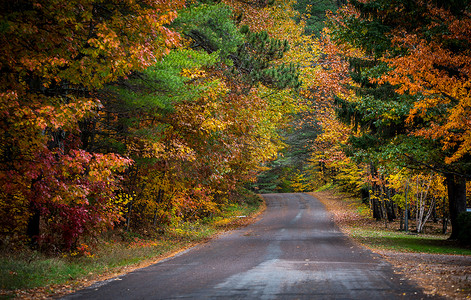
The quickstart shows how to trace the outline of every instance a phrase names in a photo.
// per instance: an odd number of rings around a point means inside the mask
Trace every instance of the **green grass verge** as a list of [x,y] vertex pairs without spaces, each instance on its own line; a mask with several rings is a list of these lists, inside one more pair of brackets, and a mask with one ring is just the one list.
[[[131,242],[117,242],[102,240],[100,245],[88,256],[72,256],[68,255],[49,257],[34,251],[24,250],[19,254],[9,254],[0,258],[0,287],[4,290],[28,289],[60,284],[69,284],[76,280],[92,277],[99,274],[116,271],[123,267],[132,265],[158,256],[168,252],[174,251],[191,243],[209,237],[213,231],[208,231],[203,234],[197,232],[197,237],[187,238],[183,237],[173,240],[166,237],[155,239],[136,238]],[[200,228],[194,227],[195,233]]]
[[[231,204],[225,207],[221,213],[217,216],[194,222],[187,222],[175,224],[166,228],[165,233],[151,238],[136,233],[128,232],[113,233],[101,238],[97,246],[85,255],[79,255],[72,253],[60,256],[49,257],[36,251],[25,249],[14,253],[10,252],[0,254],[0,299],[7,299],[15,295],[14,290],[19,289],[23,290],[35,288],[45,288],[56,285],[73,285],[80,280],[91,279],[101,274],[118,272],[124,267],[134,265],[141,262],[154,260],[158,257],[184,248],[195,243],[203,241],[217,233],[244,224],[239,221],[262,210],[261,201],[252,201],[248,204]],[[114,238],[119,235],[119,240]]]
[[[407,252],[439,254],[471,255],[471,247],[462,245],[455,241],[448,240],[449,234],[417,234],[412,232],[408,233],[398,230],[400,222],[396,221],[388,224],[389,229],[384,227],[384,220],[378,221],[373,220],[371,211],[368,205],[363,204],[360,199],[341,192],[338,187],[327,184],[320,189],[320,191],[325,191],[331,196],[326,198],[321,198],[328,208],[335,210],[342,210],[347,213],[337,220],[339,226],[344,229],[344,232],[360,243],[372,249],[388,250],[400,252]],[[329,201],[332,203],[343,203],[341,204],[329,205]],[[348,219],[353,217],[353,220]]]
[[447,240],[445,235],[441,235],[415,234],[377,229],[362,228],[356,227],[349,230],[352,237],[368,247],[404,252],[416,252],[421,253],[446,254],[471,255],[471,249],[462,247],[455,242]]

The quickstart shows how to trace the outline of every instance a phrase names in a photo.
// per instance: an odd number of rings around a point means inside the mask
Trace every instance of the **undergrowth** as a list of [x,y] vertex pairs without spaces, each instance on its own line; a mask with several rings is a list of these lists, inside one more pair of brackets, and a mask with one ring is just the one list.
[[106,274],[112,275],[121,273],[131,266],[159,260],[158,258],[200,242],[205,241],[219,232],[234,228],[248,223],[251,216],[262,210],[262,201],[258,199],[240,203],[232,203],[224,207],[220,214],[200,220],[189,222],[175,222],[154,232],[127,232],[123,230],[117,230],[103,234],[99,239],[87,244],[82,244],[73,252],[50,255],[31,250],[27,247],[12,249],[4,248],[0,250],[0,299],[7,299],[32,288],[35,293],[55,294],[58,289],[69,291],[81,286],[86,282],[95,280]]

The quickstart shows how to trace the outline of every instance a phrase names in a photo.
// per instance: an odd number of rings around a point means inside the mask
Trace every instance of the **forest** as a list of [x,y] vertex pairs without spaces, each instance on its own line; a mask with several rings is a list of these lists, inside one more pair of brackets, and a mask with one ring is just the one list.
[[246,201],[243,195],[272,192],[306,192],[330,185],[362,198],[378,221],[409,218],[420,233],[428,220],[442,220],[444,232],[451,229],[451,239],[471,242],[471,214],[466,213],[468,184],[471,174],[471,8],[468,1],[412,0],[289,1],[281,0],[75,0],[5,0],[0,3],[0,223],[1,247],[33,247],[45,252],[68,253],[99,235],[118,228],[125,231],[165,231],[166,225],[208,219],[232,203]]

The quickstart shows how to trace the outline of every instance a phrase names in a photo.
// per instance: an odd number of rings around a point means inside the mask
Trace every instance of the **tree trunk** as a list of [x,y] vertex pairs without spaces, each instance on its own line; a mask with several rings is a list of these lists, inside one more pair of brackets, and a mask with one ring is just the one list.
[[[157,196],[156,203],[159,204],[162,202],[163,196],[163,190],[159,188]],[[158,216],[158,206],[157,206],[154,212],[153,222],[153,226],[155,227],[157,226]]]
[[361,194],[362,203],[364,204],[368,204],[369,202],[369,189],[371,189],[367,186],[362,186],[360,190]]
[[131,201],[130,200],[127,206],[126,219],[126,231],[128,232],[130,228],[130,223],[132,211],[133,207],[134,197],[133,198]]
[[29,218],[27,226],[27,236],[28,236],[31,247],[33,247],[37,246],[37,238],[39,237],[40,231],[40,211],[36,208],[32,207],[32,214]]
[[400,220],[400,226],[399,230],[402,231],[404,230],[404,211],[400,208],[398,208],[398,212]]
[[466,211],[466,179],[460,176],[451,174],[446,174],[446,180],[448,191],[449,205],[450,219],[452,227],[452,231],[450,239],[457,239],[459,235],[461,229],[457,221],[458,216],[462,213]]
[[396,214],[394,205],[393,201],[389,199],[386,200],[386,206],[387,218],[389,222],[393,222],[396,218],[397,217]]
[[[26,234],[29,240],[30,246],[33,248],[38,246],[38,240],[40,233],[40,228],[41,212],[39,207],[32,201],[29,202],[29,207],[31,214],[28,220],[26,231]],[[42,174],[35,179],[31,180],[31,189],[33,195],[37,195],[38,191],[36,188],[37,183],[42,180],[43,176]]]
[[444,216],[442,222],[442,233],[445,234],[447,233],[448,227],[448,222],[449,220],[447,216]]
[[404,228],[405,232],[408,232],[408,225],[409,215],[408,200],[409,182],[409,180],[408,179],[406,183],[405,194],[405,201],[404,218]]
[[449,217],[448,218],[449,214],[445,204],[446,203],[446,199],[444,196],[442,199],[443,217],[442,229],[442,233],[445,234],[447,233]]
[[375,187],[373,186],[372,196],[373,196],[370,201],[373,213],[373,219],[374,217],[377,221],[381,220],[381,210],[379,201],[375,194]]

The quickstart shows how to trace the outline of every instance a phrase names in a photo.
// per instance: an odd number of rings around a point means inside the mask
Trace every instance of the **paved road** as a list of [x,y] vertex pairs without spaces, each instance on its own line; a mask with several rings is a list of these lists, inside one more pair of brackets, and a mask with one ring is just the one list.
[[227,233],[210,242],[195,247],[184,253],[146,268],[140,269],[127,275],[99,284],[65,297],[65,299],[417,299],[426,298],[417,287],[412,286],[394,274],[389,264],[376,255],[365,249],[356,246],[337,229],[322,204],[314,198],[306,194],[270,194],[264,196],[267,202],[267,209],[259,221],[245,228]]

